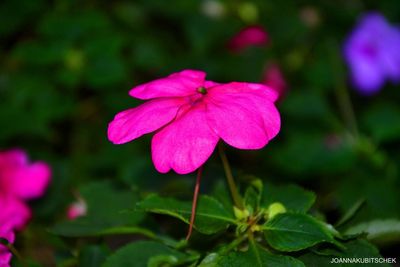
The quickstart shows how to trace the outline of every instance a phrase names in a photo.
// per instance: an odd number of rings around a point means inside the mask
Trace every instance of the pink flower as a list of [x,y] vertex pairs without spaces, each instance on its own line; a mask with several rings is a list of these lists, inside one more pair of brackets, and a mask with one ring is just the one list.
[[[42,162],[29,163],[25,152],[18,150],[11,150],[9,151],[0,152],[0,237],[7,239],[10,243],[14,241],[14,231],[23,229],[31,216],[31,212],[25,201],[42,196],[50,180],[51,171],[48,165]],[[9,266],[11,255],[5,247],[0,245],[0,267]]]
[[275,91],[261,84],[236,82],[221,84],[205,80],[206,75],[203,71],[185,70],[180,72],[172,74],[165,78],[159,79],[133,88],[130,92],[130,96],[148,101],[138,107],[126,110],[116,115],[113,121],[109,124],[108,133],[109,140],[116,144],[126,143],[150,132],[156,132],[152,140],[152,159],[157,170],[162,173],[166,173],[172,169],[181,175],[192,172],[202,165],[211,155],[220,138],[230,145],[240,149],[261,149],[280,131],[280,116],[274,104],[278,95]]
[[[28,207],[22,202],[11,197],[5,196],[0,196],[0,237],[9,241],[7,242],[13,243],[15,238],[14,230],[19,230],[23,228],[30,217],[30,211]],[[11,260],[12,255],[5,246],[0,244],[0,267],[5,267],[9,266],[10,258]]]
[[87,206],[84,200],[80,199],[79,200],[73,203],[68,207],[67,212],[67,218],[71,220],[73,220],[79,217],[86,215],[87,211]]
[[46,188],[50,180],[50,168],[46,163],[42,162],[29,163],[26,153],[20,150],[12,150],[4,152],[0,152],[0,195],[10,195],[22,200],[27,200],[39,197],[44,194]]
[[277,64],[273,63],[269,63],[267,67],[263,74],[263,76],[262,83],[270,87],[275,90],[276,90],[279,95],[279,99],[282,99],[283,95],[286,93],[287,85],[283,75],[280,68]]
[[[11,225],[0,223],[0,237],[5,239],[9,242],[11,243],[14,242],[15,238],[14,232],[12,230],[10,226]],[[11,259],[12,255],[8,250],[7,247],[1,244],[0,245],[0,267],[6,267],[10,266],[9,263]]]
[[229,45],[230,49],[231,49],[236,52],[239,52],[249,47],[254,46],[263,46],[267,44],[269,40],[268,34],[267,33],[262,26],[256,25],[252,25],[254,26],[248,26],[243,29],[238,33],[230,40]]

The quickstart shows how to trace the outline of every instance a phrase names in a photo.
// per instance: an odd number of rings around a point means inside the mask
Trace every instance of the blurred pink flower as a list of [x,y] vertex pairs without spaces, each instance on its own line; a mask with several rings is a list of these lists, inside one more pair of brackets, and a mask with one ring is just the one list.
[[[14,230],[21,230],[26,224],[31,216],[31,211],[24,201],[39,197],[43,194],[50,180],[51,171],[48,165],[42,162],[29,163],[26,154],[21,150],[0,151],[0,237],[7,239],[10,243],[14,241]],[[9,266],[11,255],[4,246],[0,246],[0,266]]]
[[206,73],[194,70],[186,70],[172,74],[165,78],[159,79],[133,88],[130,92],[130,96],[148,101],[138,107],[126,110],[116,115],[113,121],[109,124],[108,133],[109,140],[116,144],[126,143],[148,133],[156,131],[152,141],[152,159],[157,170],[162,173],[166,173],[172,169],[181,175],[192,172],[198,168],[209,158],[220,138],[230,145],[240,149],[259,149],[265,146],[280,130],[280,116],[274,104],[278,96],[277,92],[264,85],[252,83],[236,82],[221,84],[205,80]]
[[268,86],[277,91],[279,97],[277,98],[281,99],[285,95],[287,87],[287,83],[286,82],[279,66],[280,65],[278,65],[274,63],[269,63],[271,64],[268,64],[263,74],[262,83]]
[[[0,237],[6,239],[9,243],[13,243],[15,239],[15,236],[9,224],[4,224],[0,222]],[[8,251],[7,247],[1,244],[0,245],[0,267],[7,267],[11,266],[9,264],[12,256],[11,252]]]
[[73,220],[79,217],[86,215],[87,211],[87,206],[84,200],[80,199],[79,200],[73,203],[68,207],[67,212],[67,218],[71,220]]
[[239,52],[249,47],[254,46],[263,46],[267,44],[269,40],[268,34],[267,33],[262,26],[258,25],[254,25],[252,26],[248,26],[244,28],[240,31],[234,36],[231,39],[229,43],[229,48],[235,52]]

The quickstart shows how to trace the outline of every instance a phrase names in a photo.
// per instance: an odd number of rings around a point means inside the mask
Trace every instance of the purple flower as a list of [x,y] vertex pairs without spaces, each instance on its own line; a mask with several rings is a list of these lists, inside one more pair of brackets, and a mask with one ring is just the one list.
[[390,25],[386,19],[379,13],[369,13],[361,17],[356,27],[345,42],[344,51],[344,56],[348,63],[352,73],[353,84],[362,94],[369,95],[376,93],[384,85],[386,78],[397,84],[400,80],[400,28]]

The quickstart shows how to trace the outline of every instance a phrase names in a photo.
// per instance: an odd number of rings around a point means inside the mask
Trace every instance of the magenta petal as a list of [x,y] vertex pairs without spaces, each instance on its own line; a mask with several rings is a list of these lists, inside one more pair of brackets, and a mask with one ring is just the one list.
[[126,110],[117,114],[114,119],[109,125],[108,130],[108,138],[115,144],[120,144],[128,142],[145,134],[155,131],[168,123],[175,118],[179,107],[184,103],[184,99],[174,98],[167,98],[165,99],[155,99],[147,102],[135,108]]
[[262,46],[267,44],[268,42],[268,35],[267,33],[262,26],[258,25],[252,25],[254,26],[249,26],[243,29],[236,35],[231,39],[229,43],[229,47],[233,50],[238,52],[251,46]]
[[196,88],[203,86],[206,74],[202,71],[190,70],[185,70],[180,72],[172,74],[165,78],[158,79],[154,81],[141,85],[137,86],[130,90],[129,94],[133,97],[145,100],[154,98],[165,97],[187,96],[196,93]]
[[220,85],[221,84],[213,81],[208,81],[207,79],[204,83],[204,87],[207,88],[209,88]]
[[202,165],[211,155],[218,141],[218,137],[207,124],[205,116],[205,108],[203,104],[198,104],[189,110],[181,111],[186,113],[178,115],[178,118],[155,135],[152,140],[152,155],[153,161],[157,170],[162,173],[166,173],[171,169],[180,174],[186,174],[194,171]]
[[[9,252],[8,248],[5,246],[0,244],[0,267],[9,267],[12,256],[11,252]],[[10,243],[14,242],[14,233],[9,229],[1,229],[5,227],[0,226],[0,237],[7,239]]]
[[15,171],[13,176],[13,180],[10,181],[12,190],[15,195],[23,199],[31,199],[39,197],[44,195],[46,189],[50,181],[51,173],[50,167],[46,163],[42,162],[37,162],[27,166],[19,169]]
[[5,168],[3,167],[9,168],[26,165],[28,163],[28,159],[26,153],[22,150],[18,149],[14,149],[12,150],[11,150],[0,152],[0,167]]
[[1,210],[0,219],[0,225],[7,226],[11,229],[15,229],[20,230],[26,225],[31,216],[31,212],[28,206],[23,202],[15,198],[0,196],[0,206]]
[[[278,112],[271,100],[269,95],[263,94],[257,90],[247,90],[241,87],[248,87],[248,84],[242,83],[232,83],[217,88],[207,98],[207,112],[206,116],[209,124],[217,134],[220,137],[227,143],[232,146],[241,149],[257,149],[261,148],[267,144],[269,140],[276,136],[280,128],[280,117]],[[254,87],[252,83],[250,89]],[[229,91],[229,87],[232,87]]]
[[[6,247],[0,245],[0,267],[10,267],[10,263],[12,256],[12,254],[6,250]],[[4,249],[3,251],[2,246]]]
[[[274,102],[278,99],[279,93],[275,90],[269,87],[262,84],[255,83],[237,82],[230,82],[232,83],[223,84],[219,86],[215,86],[209,89],[208,88],[209,95],[231,94],[246,93],[250,93],[254,95],[258,95],[266,100]],[[235,97],[235,95],[232,96]]]

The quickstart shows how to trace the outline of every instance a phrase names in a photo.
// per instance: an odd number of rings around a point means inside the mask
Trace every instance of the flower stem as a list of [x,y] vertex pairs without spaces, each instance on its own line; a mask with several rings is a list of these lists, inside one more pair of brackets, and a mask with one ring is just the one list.
[[12,254],[16,256],[19,261],[21,262],[23,267],[26,267],[27,266],[26,263],[19,252],[18,251],[13,245],[12,243],[8,243],[7,245],[6,243],[6,246]]
[[197,174],[196,181],[193,198],[191,213],[189,228],[186,238],[186,242],[187,241],[190,239],[192,232],[195,218],[199,191],[203,167],[201,166],[198,170]]
[[229,244],[226,244],[228,245],[222,247],[220,251],[218,253],[221,255],[225,255],[229,253],[232,249],[234,249],[240,245],[247,237],[247,235],[243,234],[242,235],[235,239]]
[[347,126],[351,133],[352,133],[353,137],[358,138],[359,134],[355,115],[353,107],[350,98],[347,88],[342,82],[338,82],[337,86],[336,91],[337,96],[342,115],[344,118]]
[[244,209],[244,207],[242,199],[238,192],[237,186],[236,186],[228,160],[224,151],[223,143],[219,143],[218,146],[219,154],[222,161],[225,173],[230,191],[235,205],[240,209]]
[[359,135],[358,127],[356,118],[354,110],[346,83],[345,73],[342,65],[340,61],[340,56],[337,51],[339,50],[337,44],[335,40],[330,40],[330,52],[332,67],[333,74],[336,82],[335,87],[335,91],[339,107],[346,125],[351,134],[354,139],[358,139]]

